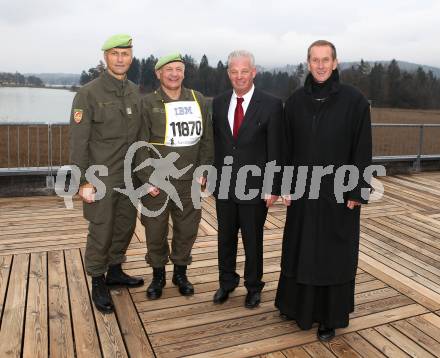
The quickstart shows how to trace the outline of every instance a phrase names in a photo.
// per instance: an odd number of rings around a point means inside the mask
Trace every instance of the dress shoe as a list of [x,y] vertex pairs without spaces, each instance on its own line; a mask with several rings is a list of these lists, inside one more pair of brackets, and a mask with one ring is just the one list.
[[250,309],[255,308],[260,304],[261,297],[261,293],[259,292],[248,292],[246,296],[245,303],[245,307]]
[[223,303],[228,299],[229,295],[234,289],[230,290],[227,290],[221,287],[215,292],[213,299],[214,304],[219,304]]
[[317,332],[317,336],[320,341],[324,341],[325,342],[329,341],[335,337],[335,329],[326,327],[324,324],[320,324]]
[[123,272],[121,265],[119,264],[110,266],[107,272],[106,279],[106,284],[109,286],[115,286],[134,287],[138,287],[144,285],[144,280],[139,277],[130,276]]
[[92,300],[95,306],[100,312],[105,313],[110,313],[114,311],[114,308],[110,293],[105,283],[104,274],[96,277],[92,277]]
[[166,284],[166,274],[165,267],[159,267],[157,268],[153,268],[153,278],[150,284],[147,289],[146,293],[148,298],[153,300],[161,297],[163,288]]
[[187,266],[179,265],[175,265],[173,274],[172,281],[174,285],[178,286],[179,290],[180,293],[185,296],[189,296],[194,294],[194,289],[193,285],[189,282],[187,278],[186,273]]

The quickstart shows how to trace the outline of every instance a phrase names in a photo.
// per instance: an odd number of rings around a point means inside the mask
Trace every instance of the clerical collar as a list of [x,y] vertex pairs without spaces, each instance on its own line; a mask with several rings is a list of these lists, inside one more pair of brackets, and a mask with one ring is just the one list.
[[325,81],[320,83],[316,82],[314,78],[312,78],[311,86],[311,90],[313,99],[314,99],[321,102],[326,100],[329,96],[331,92],[332,87],[334,80],[333,72],[332,75]]
[[[329,87],[324,90],[318,89],[319,95],[314,95],[317,91],[316,84],[311,73],[307,75],[304,85],[304,89],[306,93],[310,95],[314,98],[324,98],[338,92],[340,87],[339,80],[339,73],[336,68],[332,73],[332,74],[328,80],[324,82],[324,86],[325,85],[329,84]],[[323,96],[323,92],[326,92]]]

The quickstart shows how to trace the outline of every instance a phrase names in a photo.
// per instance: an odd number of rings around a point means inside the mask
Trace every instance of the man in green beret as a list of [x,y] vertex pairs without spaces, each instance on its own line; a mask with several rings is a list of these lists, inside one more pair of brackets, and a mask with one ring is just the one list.
[[[143,284],[143,279],[129,276],[122,271],[121,263],[125,261],[125,253],[134,232],[137,210],[131,203],[129,198],[113,189],[124,187],[124,160],[128,147],[137,140],[141,123],[140,116],[140,98],[137,86],[128,80],[126,74],[132,62],[132,39],[130,35],[120,34],[109,38],[102,47],[107,68],[99,77],[80,88],[73,101],[70,125],[70,149],[71,163],[79,167],[81,172],[79,194],[83,202],[84,217],[89,221],[89,226],[85,256],[85,265],[87,273],[92,276],[92,299],[97,309],[105,313],[112,312],[114,308],[108,287],[112,285],[133,287]],[[92,166],[101,166],[96,176],[96,170],[87,170]],[[105,186],[105,195],[100,194],[100,188]]]
[[[195,168],[201,165],[211,165],[213,160],[213,138],[211,121],[208,116],[209,110],[207,101],[201,93],[182,87],[184,77],[185,65],[180,54],[172,54],[160,58],[155,67],[156,75],[160,82],[160,87],[155,91],[144,98],[142,104],[142,129],[140,139],[148,142],[155,147],[153,151],[143,148],[137,152],[137,162],[144,162],[150,159],[164,158],[173,160],[173,164],[167,164],[164,170],[170,174],[166,184],[162,189],[154,185],[154,168],[150,165],[137,172],[141,182],[151,184],[148,194],[142,198],[143,205],[150,211],[158,212],[163,209],[162,213],[154,217],[143,215],[141,220],[146,230],[147,253],[146,258],[147,262],[153,269],[153,279],[147,290],[147,296],[150,300],[159,298],[165,285],[165,266],[170,259],[174,265],[172,282],[177,286],[181,295],[192,295],[195,291],[186,274],[187,266],[192,262],[191,251],[196,238],[201,217],[201,210],[194,207],[191,197],[191,188]],[[171,251],[167,240],[169,219],[170,215],[173,223]],[[201,186],[205,185],[206,179],[198,176],[197,181]],[[181,207],[173,200],[177,191]]]

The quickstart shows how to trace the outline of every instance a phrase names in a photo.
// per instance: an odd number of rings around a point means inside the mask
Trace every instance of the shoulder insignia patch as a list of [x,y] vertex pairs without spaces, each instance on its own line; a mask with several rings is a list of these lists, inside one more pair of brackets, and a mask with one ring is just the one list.
[[83,116],[83,110],[81,109],[74,109],[74,120],[78,125],[81,121]]

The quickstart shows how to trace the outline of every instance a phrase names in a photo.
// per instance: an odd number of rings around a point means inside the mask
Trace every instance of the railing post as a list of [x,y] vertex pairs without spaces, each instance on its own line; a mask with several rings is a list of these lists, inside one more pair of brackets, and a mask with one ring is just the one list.
[[27,156],[28,160],[27,162],[27,166],[30,167],[30,126],[27,126]]
[[7,154],[8,152],[7,159],[8,164],[7,166],[9,171],[10,167],[10,127],[8,124],[7,133],[7,140],[8,144],[7,147]]
[[37,156],[37,167],[41,166],[40,165],[40,126],[37,125]]
[[19,159],[20,153],[20,126],[17,126],[17,167],[20,167],[20,157]]
[[63,165],[62,162],[62,127],[63,126],[59,125],[59,166],[61,167]]
[[50,147],[51,149],[50,140],[51,140],[50,135],[50,126],[51,125],[47,124],[47,165],[49,169],[50,163]]
[[53,140],[52,135],[52,128],[50,123],[48,123],[48,174],[46,177],[46,187],[50,189],[54,189],[54,179],[52,171],[52,144]]
[[424,134],[424,126],[423,124],[419,126],[419,139],[418,152],[416,160],[414,163],[414,171],[419,172],[421,171],[421,157],[423,148]]

